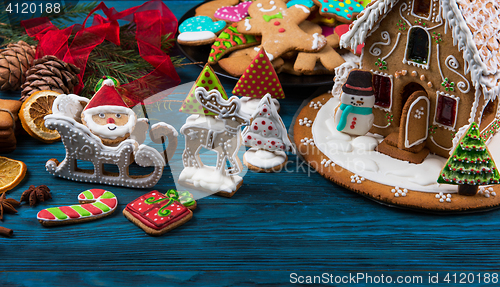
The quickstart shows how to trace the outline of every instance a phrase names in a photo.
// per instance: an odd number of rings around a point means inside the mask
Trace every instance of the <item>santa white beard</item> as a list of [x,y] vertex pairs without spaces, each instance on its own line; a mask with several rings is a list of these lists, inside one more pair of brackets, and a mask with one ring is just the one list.
[[[137,121],[137,118],[134,111],[129,108],[117,106],[99,106],[101,107],[96,107],[83,111],[84,120],[87,126],[92,133],[102,138],[109,139],[116,139],[124,136],[128,133],[132,133]],[[116,124],[108,124],[102,125],[95,123],[92,116],[101,113],[120,113],[127,114],[129,117],[128,121],[125,125],[121,126],[117,126]]]

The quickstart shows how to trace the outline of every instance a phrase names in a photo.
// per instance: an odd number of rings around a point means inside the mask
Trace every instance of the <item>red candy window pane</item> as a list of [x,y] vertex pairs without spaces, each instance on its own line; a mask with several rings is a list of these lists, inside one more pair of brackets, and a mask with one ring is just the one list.
[[413,11],[414,14],[420,17],[427,18],[429,17],[431,5],[431,0],[414,0]]
[[436,114],[436,122],[448,126],[453,127],[455,123],[456,113],[457,101],[454,99],[450,97],[440,95],[438,99],[438,104]]
[[391,105],[391,101],[392,83],[390,78],[385,76],[378,75],[374,75],[373,78],[373,82],[375,94],[375,105],[385,108],[389,108]]

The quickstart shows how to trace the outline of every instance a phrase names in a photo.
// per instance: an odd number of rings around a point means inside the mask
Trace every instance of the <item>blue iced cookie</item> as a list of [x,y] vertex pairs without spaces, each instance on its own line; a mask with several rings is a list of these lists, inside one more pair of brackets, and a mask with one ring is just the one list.
[[289,8],[295,5],[303,5],[309,8],[311,8],[315,5],[314,4],[312,0],[292,0],[287,3],[287,8]]
[[226,27],[226,21],[218,21],[214,22],[210,17],[206,16],[196,16],[186,19],[179,27],[179,35],[177,40],[180,44],[189,45],[201,45],[213,43],[217,37],[216,34],[221,31]]

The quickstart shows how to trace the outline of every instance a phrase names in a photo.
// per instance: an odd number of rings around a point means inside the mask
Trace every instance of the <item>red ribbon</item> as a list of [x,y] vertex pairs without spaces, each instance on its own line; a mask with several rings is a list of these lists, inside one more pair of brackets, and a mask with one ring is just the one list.
[[[124,20],[135,23],[136,29],[136,38],[140,56],[154,67],[153,72],[120,87],[126,90],[125,96],[132,102],[131,106],[143,102],[148,97],[178,85],[180,81],[169,56],[161,50],[161,37],[170,33],[169,39],[173,38],[177,29],[177,19],[165,4],[159,0],[151,0],[139,6],[133,7],[119,13],[113,8],[109,8],[102,2],[90,12],[82,25],[76,24],[64,29],[60,30],[50,22],[48,18],[38,18],[22,21],[21,25],[26,29],[27,34],[39,41],[37,48],[36,59],[48,55],[54,55],[65,62],[74,64],[81,69],[79,76],[80,82],[75,89],[75,93],[79,93],[83,88],[83,77],[88,58],[93,49],[105,40],[120,46],[119,24],[117,20]],[[90,27],[85,28],[88,18],[95,12],[100,10],[105,14],[106,18],[99,15],[94,15],[93,22]],[[72,43],[67,42],[72,33],[76,33]]]

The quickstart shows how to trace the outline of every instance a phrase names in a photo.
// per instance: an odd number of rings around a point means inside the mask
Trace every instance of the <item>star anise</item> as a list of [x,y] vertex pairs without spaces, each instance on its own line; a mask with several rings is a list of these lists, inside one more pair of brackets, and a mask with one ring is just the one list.
[[48,199],[52,199],[51,192],[50,194],[50,189],[45,185],[41,185],[37,187],[36,186],[32,185],[27,189],[29,190],[24,191],[21,197],[20,202],[29,202],[30,207],[31,206],[35,206],[37,202],[42,202]]
[[4,212],[11,214],[13,214],[17,213],[17,210],[14,208],[17,207],[21,204],[17,200],[10,198],[5,199],[5,193],[0,196],[0,220],[3,220],[3,216]]

